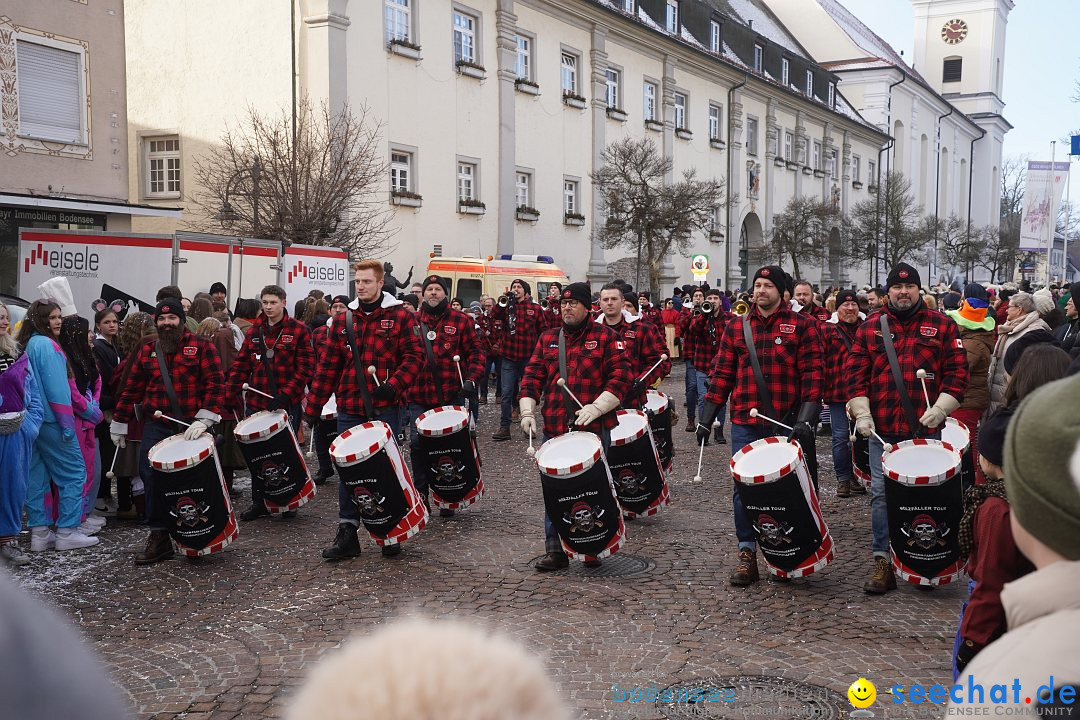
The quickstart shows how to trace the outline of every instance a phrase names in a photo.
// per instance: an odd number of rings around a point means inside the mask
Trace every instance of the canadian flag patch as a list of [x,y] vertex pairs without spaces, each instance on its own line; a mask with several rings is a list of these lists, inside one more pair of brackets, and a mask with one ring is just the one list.
[[779,327],[781,333],[787,334],[791,334],[795,332],[796,325],[790,324],[781,324]]
[[930,326],[920,326],[920,335],[927,337],[936,337],[938,330],[937,328]]
[[596,349],[598,343],[594,340],[584,342],[584,348],[587,350],[592,350]]
[[622,341],[616,341],[616,348],[619,350],[624,350],[625,348],[625,343]]
[[193,357],[197,356],[198,352],[198,347],[194,346],[185,346],[183,349],[183,355],[186,357]]
[[964,348],[961,338],[960,340],[959,338],[955,340],[956,346],[959,350]]
[[456,334],[456,328],[455,326],[447,325],[448,326],[444,326],[444,332],[447,334],[452,335]]
[[395,324],[395,321],[391,319],[384,319],[380,321],[380,327],[385,330],[389,330],[393,328]]

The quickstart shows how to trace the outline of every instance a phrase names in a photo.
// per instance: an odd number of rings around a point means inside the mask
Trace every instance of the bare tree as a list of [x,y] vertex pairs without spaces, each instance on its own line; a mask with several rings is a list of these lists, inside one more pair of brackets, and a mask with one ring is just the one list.
[[693,169],[684,172],[681,179],[671,184],[665,183],[672,166],[650,139],[625,138],[607,145],[602,155],[603,167],[589,175],[602,197],[601,210],[607,220],[598,226],[597,234],[607,248],[626,246],[637,254],[641,266],[647,268],[651,293],[657,298],[660,294],[662,265],[669,253],[684,253],[689,249],[692,233],[707,232],[713,227],[717,208],[720,204],[724,189],[723,181],[698,179]]
[[851,215],[852,226],[849,236],[849,244],[852,257],[862,260],[870,260],[876,258],[889,269],[901,261],[916,265],[926,262],[928,239],[925,225],[922,221],[923,209],[915,200],[911,188],[911,183],[901,172],[893,171],[888,173],[877,192],[879,196],[858,203],[852,208]]
[[239,128],[227,130],[211,154],[195,159],[194,172],[197,189],[190,198],[195,215],[188,223],[194,229],[211,232],[220,231],[285,242],[333,246],[346,250],[351,258],[378,257],[390,249],[392,211],[379,196],[385,188],[387,167],[379,152],[381,125],[363,105],[355,113],[347,107],[333,113],[325,105],[316,109],[305,99],[295,113],[296,125],[293,129],[290,110],[267,116],[250,107]]
[[1022,259],[1018,250],[1019,246],[1028,159],[1027,155],[1007,157],[1002,163],[1001,176],[1001,193],[999,219],[1000,233],[997,249],[1001,257],[995,258],[998,272],[1003,280],[1013,277],[1016,262]]
[[781,263],[790,255],[795,278],[803,278],[799,263],[813,264],[820,263],[828,256],[828,234],[831,227],[828,221],[833,214],[831,205],[811,196],[798,196],[790,199],[783,211],[774,217],[772,232],[766,250]]
[[[923,218],[920,233],[929,238],[938,253],[938,258],[950,267],[959,267],[965,277],[969,278],[974,268],[986,250],[986,238],[975,229],[970,229],[965,219],[956,215],[950,215],[944,218],[931,216]],[[930,282],[936,282],[936,278],[930,278]]]
[[1013,269],[1020,258],[1020,254],[1018,250],[1018,234],[1015,238],[1006,234],[1003,227],[990,225],[972,230],[984,236],[985,250],[976,265],[985,269],[990,273],[990,282],[1003,282],[1013,276]]

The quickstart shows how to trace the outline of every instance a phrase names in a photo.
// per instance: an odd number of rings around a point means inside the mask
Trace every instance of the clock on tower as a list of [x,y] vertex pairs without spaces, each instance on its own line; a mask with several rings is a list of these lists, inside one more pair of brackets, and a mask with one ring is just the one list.
[[966,22],[961,19],[951,19],[944,24],[941,30],[941,37],[944,42],[950,45],[954,45],[958,44],[964,40],[968,32],[968,27]]

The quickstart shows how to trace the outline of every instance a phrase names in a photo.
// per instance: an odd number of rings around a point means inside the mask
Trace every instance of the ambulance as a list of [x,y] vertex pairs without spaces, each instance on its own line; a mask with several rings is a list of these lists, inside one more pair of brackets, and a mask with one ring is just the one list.
[[478,301],[483,294],[496,298],[506,293],[512,280],[519,278],[530,283],[533,299],[537,302],[546,297],[550,283],[557,281],[565,287],[569,281],[568,276],[555,263],[552,257],[546,256],[513,254],[479,258],[466,256],[462,257],[449,257],[433,256],[428,264],[426,276],[436,275],[447,280],[451,289],[449,298],[459,298],[466,309],[472,301]]

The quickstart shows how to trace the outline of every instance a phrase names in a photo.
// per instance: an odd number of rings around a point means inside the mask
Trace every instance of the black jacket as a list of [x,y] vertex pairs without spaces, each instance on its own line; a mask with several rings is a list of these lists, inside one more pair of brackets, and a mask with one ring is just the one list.
[[120,366],[121,359],[117,349],[113,344],[101,337],[96,337],[93,342],[93,352],[98,369],[101,376],[102,386],[100,401],[100,409],[105,410],[111,410],[115,408],[116,396],[112,374]]
[[1058,327],[1054,332],[1055,337],[1061,345],[1062,349],[1069,353],[1072,358],[1080,357],[1080,318],[1067,322]]

